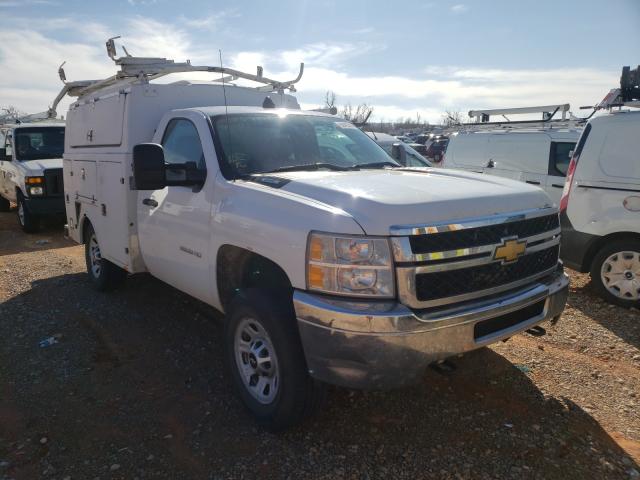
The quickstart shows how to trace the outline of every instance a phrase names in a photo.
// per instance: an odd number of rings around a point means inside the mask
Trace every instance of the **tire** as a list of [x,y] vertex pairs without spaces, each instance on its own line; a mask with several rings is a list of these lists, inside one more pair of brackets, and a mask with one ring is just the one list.
[[302,347],[297,329],[291,298],[260,289],[249,289],[240,293],[231,304],[225,323],[225,360],[235,388],[244,404],[262,427],[274,432],[284,430],[299,423],[314,412],[323,402],[326,390],[324,386],[309,376]]
[[0,212],[9,212],[10,210],[10,204],[9,200],[5,199],[4,197],[0,197]]
[[85,256],[87,272],[94,288],[99,291],[111,291],[122,285],[127,276],[127,272],[114,264],[102,258],[100,248],[94,228],[89,224],[86,231]]
[[598,252],[593,261],[590,274],[595,287],[599,294],[609,302],[627,308],[640,307],[640,240],[618,240],[606,245]]
[[17,214],[18,222],[25,233],[36,233],[39,229],[40,225],[40,221],[39,217],[31,213],[25,201],[24,197],[21,192],[18,192],[17,197]]

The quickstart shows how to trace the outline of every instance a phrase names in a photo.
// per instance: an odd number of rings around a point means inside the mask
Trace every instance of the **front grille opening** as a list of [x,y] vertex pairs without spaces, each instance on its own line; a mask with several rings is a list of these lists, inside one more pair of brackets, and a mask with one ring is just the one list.
[[560,228],[558,214],[550,215],[500,224],[454,231],[413,236],[409,239],[413,254],[420,254],[453,250],[501,243],[503,238],[514,236],[524,238]]
[[513,264],[503,265],[499,262],[495,262],[478,266],[432,273],[416,274],[416,296],[419,301],[427,301],[471,293],[504,286],[545,272],[556,266],[560,247],[556,245],[547,249],[525,255]]
[[51,196],[56,197],[64,195],[63,176],[63,169],[46,169],[44,172],[45,187],[47,196]]
[[490,319],[476,323],[474,327],[474,338],[475,340],[509,328],[529,320],[542,314],[544,310],[545,299],[519,310],[515,311]]

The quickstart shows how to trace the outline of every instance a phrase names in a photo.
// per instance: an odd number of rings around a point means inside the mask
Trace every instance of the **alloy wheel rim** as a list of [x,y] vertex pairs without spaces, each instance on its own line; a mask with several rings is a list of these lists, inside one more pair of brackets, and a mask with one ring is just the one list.
[[89,242],[89,255],[91,270],[92,273],[96,278],[100,276],[102,265],[102,259],[99,245],[95,236],[96,235],[92,235]]
[[259,322],[252,318],[243,318],[237,327],[234,340],[234,349],[238,371],[247,390],[253,398],[263,405],[271,404],[277,396],[279,388],[279,368],[273,344],[267,332]]
[[640,252],[632,251],[621,251],[610,255],[603,263],[601,270],[601,280],[607,291],[616,297],[625,300],[636,301],[640,300]]

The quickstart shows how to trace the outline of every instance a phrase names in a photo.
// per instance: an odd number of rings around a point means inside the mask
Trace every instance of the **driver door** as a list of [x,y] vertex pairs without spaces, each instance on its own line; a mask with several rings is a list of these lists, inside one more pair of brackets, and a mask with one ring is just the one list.
[[[182,186],[170,186],[157,190],[138,192],[137,211],[139,226],[139,240],[142,256],[149,272],[156,277],[191,295],[204,301],[210,300],[212,291],[210,269],[211,207],[213,177],[208,175],[202,188]],[[212,157],[214,152],[210,134],[203,116],[196,112],[187,112],[179,118],[172,118],[167,122],[162,138],[168,177],[177,174],[170,171],[171,164],[182,164],[186,162],[193,162],[206,173],[207,167],[214,159],[205,157],[205,150]],[[206,140],[207,149],[203,148],[202,138]]]

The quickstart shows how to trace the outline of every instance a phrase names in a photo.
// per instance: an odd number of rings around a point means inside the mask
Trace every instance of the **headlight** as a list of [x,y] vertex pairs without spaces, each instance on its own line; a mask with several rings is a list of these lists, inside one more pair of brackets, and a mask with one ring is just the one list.
[[307,283],[308,289],[327,293],[350,296],[389,298],[395,297],[395,284],[390,250],[388,240],[383,238],[373,238],[312,233],[309,237],[307,256],[308,260],[307,271]]
[[38,176],[26,176],[25,179],[25,183],[27,187],[29,194],[33,196],[42,196],[44,193],[44,177]]

